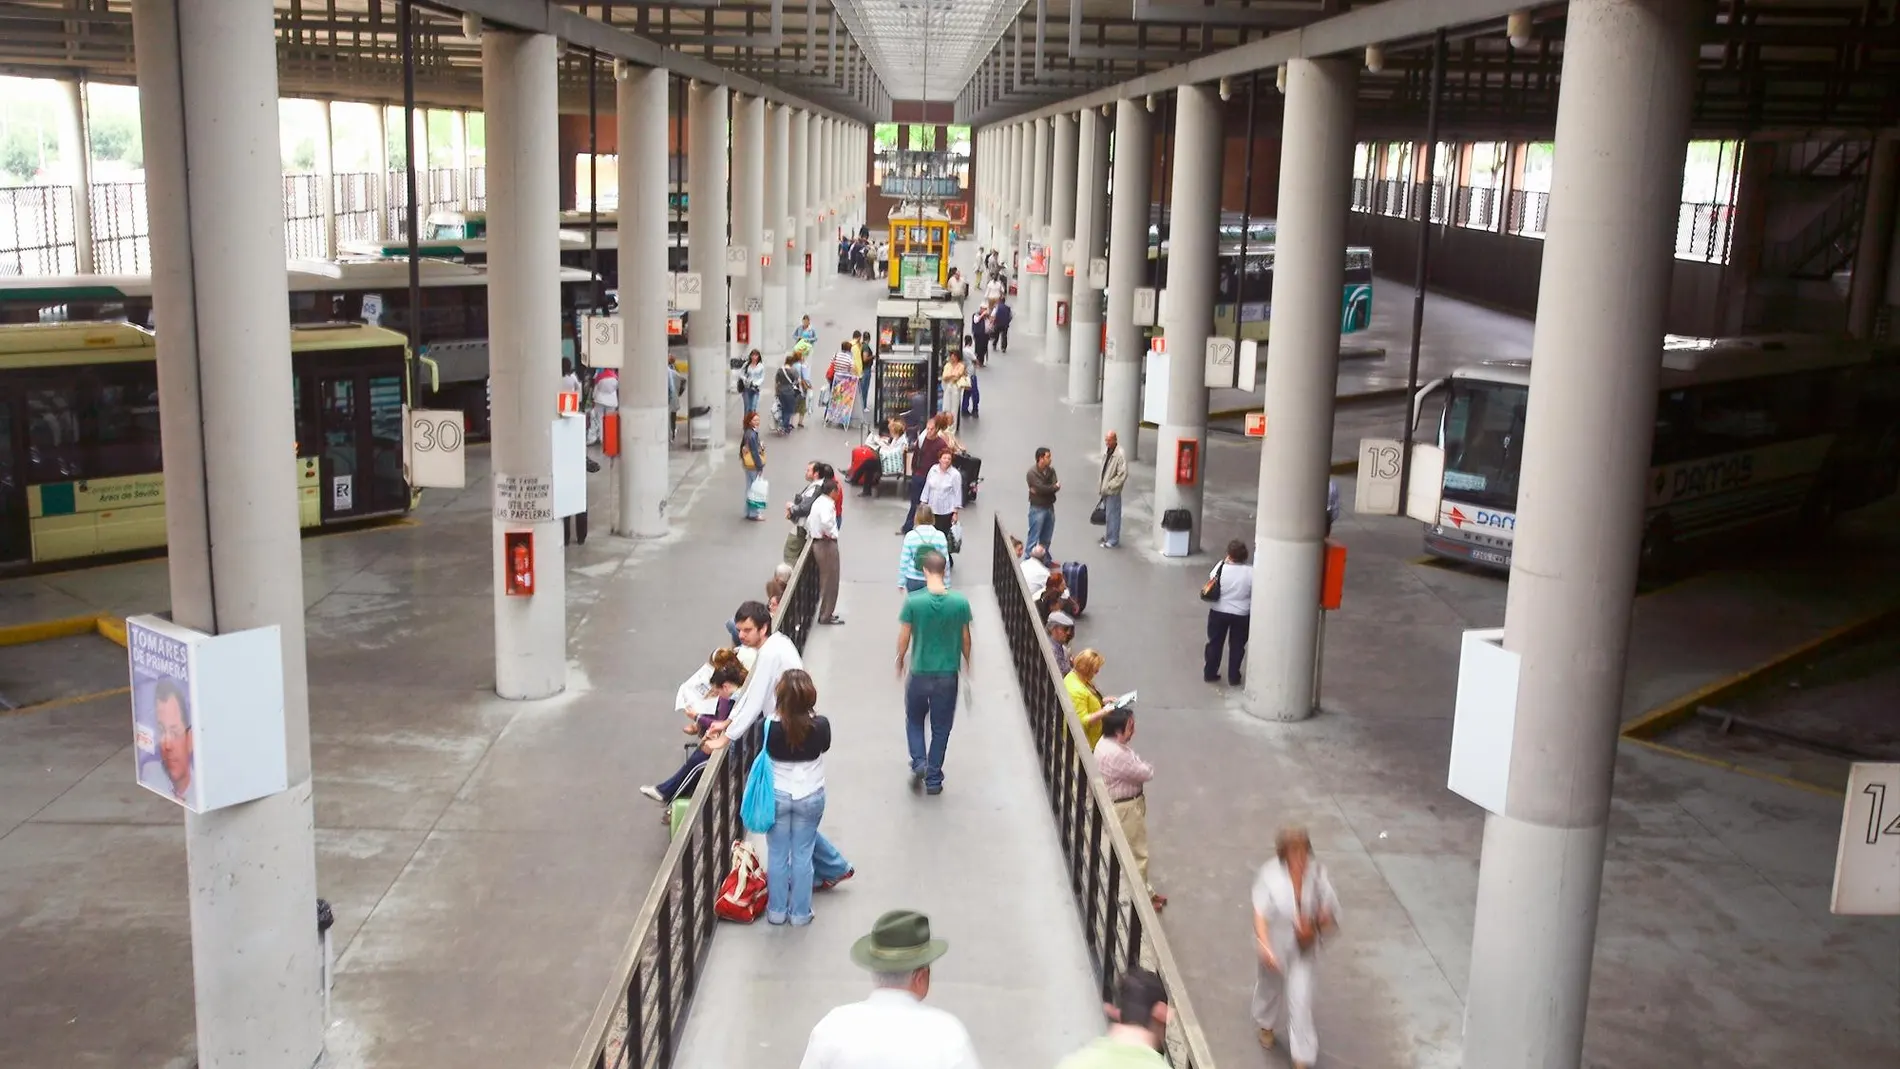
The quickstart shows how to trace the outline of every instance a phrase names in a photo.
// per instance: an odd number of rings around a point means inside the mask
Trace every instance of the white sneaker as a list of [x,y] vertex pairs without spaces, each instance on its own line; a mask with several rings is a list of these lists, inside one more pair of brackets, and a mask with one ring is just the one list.
[[655,786],[647,785],[643,785],[638,788],[640,793],[658,804],[666,805],[666,800]]

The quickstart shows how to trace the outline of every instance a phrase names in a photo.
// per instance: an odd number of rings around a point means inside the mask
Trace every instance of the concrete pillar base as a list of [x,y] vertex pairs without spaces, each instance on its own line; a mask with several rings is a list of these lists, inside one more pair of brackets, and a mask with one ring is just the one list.
[[565,635],[565,557],[561,519],[532,524],[535,590],[532,596],[508,596],[499,573],[506,567],[505,533],[522,530],[524,526],[495,520],[492,526],[492,558],[496,563],[495,615],[496,649],[496,695],[507,700],[539,700],[557,695],[565,689],[566,658]]
[[[1140,435],[1139,406],[1141,367],[1138,362],[1116,360],[1105,362],[1103,369],[1103,431],[1116,433],[1129,462],[1133,463],[1141,459],[1138,446]],[[1133,403],[1117,403],[1118,399],[1134,398]]]
[[1253,633],[1248,644],[1246,683],[1246,711],[1256,718],[1272,721],[1300,721],[1314,713],[1313,668],[1317,647],[1320,591],[1324,557],[1321,541],[1260,538],[1254,548],[1255,596],[1275,605],[1310,606],[1311,610],[1253,616]]
[[665,508],[669,490],[668,455],[668,414],[663,397],[660,406],[634,409],[621,407],[621,456],[614,462],[625,468],[623,480],[632,507],[619,514],[613,534],[638,538],[663,537],[671,531]]
[[1048,282],[1047,276],[1026,275],[1022,286],[1023,294],[1023,307],[1013,323],[1018,323],[1026,335],[1033,337],[1043,337],[1046,333]]
[[1193,516],[1193,526],[1188,537],[1188,554],[1200,553],[1203,544],[1201,519],[1202,489],[1200,485],[1185,486],[1174,483],[1173,464],[1178,442],[1185,439],[1201,440],[1204,436],[1204,427],[1198,425],[1163,423],[1156,433],[1157,449],[1155,460],[1157,471],[1155,486],[1154,513],[1151,528],[1154,550],[1162,551],[1168,533],[1160,526],[1164,513],[1172,509],[1186,508]]
[[1088,339],[1100,339],[1103,323],[1075,321],[1070,333],[1068,398],[1072,404],[1095,404],[1102,400],[1103,364],[1099,341],[1091,343]]

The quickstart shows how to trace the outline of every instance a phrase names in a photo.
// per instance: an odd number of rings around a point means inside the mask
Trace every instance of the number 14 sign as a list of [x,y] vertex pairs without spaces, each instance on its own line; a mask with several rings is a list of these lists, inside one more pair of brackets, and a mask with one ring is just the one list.
[[1861,763],[1852,764],[1844,803],[1843,818],[1836,865],[1831,911],[1842,915],[1900,915],[1900,763]]

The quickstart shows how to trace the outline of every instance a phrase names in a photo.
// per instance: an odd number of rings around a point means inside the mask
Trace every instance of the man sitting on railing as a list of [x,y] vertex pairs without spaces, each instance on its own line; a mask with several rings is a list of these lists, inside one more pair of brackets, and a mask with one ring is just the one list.
[[[745,686],[734,703],[728,720],[712,722],[707,733],[707,744],[714,749],[722,748],[731,738],[742,738],[762,718],[777,720],[777,683],[786,671],[804,668],[800,652],[790,638],[773,630],[771,613],[763,603],[748,600],[740,605],[734,617],[741,643],[758,652]],[[814,850],[814,877],[820,890],[828,889],[853,876],[855,872],[839,851],[819,831]],[[816,576],[809,571],[797,579],[798,583],[816,582]]]

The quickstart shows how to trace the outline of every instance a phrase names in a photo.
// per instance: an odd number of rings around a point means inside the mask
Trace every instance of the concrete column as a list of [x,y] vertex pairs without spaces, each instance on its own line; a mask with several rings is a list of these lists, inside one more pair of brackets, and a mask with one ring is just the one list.
[[[490,181],[487,214],[489,293],[492,469],[498,481],[502,475],[552,480],[552,423],[558,414],[560,334],[562,312],[559,285],[559,178],[556,112],[558,46],[553,36],[515,33],[490,27],[482,37],[482,81]],[[521,527],[496,519],[493,524],[493,590],[496,656],[496,692],[503,698],[526,700],[549,697],[564,690],[566,666],[565,576],[561,520],[533,523],[537,589],[531,597],[509,596],[505,591],[504,533]]]
[[1021,147],[1022,124],[1012,124],[1006,131],[1005,163],[1006,171],[1002,178],[1005,200],[1002,262],[1005,270],[1013,277],[1016,269],[1011,259],[1019,254],[1024,213],[1021,206],[1022,196],[1022,161],[1024,154]]
[[[1031,134],[1030,201],[1029,239],[1040,244],[1049,240],[1052,175],[1050,154],[1052,149],[1050,121],[1046,118],[1034,121]],[[1033,336],[1045,335],[1047,331],[1049,275],[1025,275],[1022,286],[1022,304],[1018,318],[1026,334]],[[1051,271],[1060,271],[1053,264],[1055,249],[1050,253]]]
[[624,365],[620,373],[619,401],[621,453],[614,465],[617,500],[614,534],[641,538],[661,537],[669,531],[664,505],[668,491],[667,333],[669,105],[669,74],[665,69],[626,67],[615,82],[618,165],[619,299],[624,328]]
[[318,102],[321,129],[315,143],[318,178],[318,200],[321,219],[320,240],[321,256],[326,259],[336,259],[338,239],[335,198],[334,131],[331,102],[326,99]]
[[1117,102],[1115,119],[1112,234],[1109,249],[1109,284],[1105,313],[1108,335],[1104,372],[1103,431],[1114,431],[1131,459],[1139,459],[1142,363],[1147,347],[1142,327],[1135,325],[1132,314],[1133,293],[1145,280],[1153,145],[1151,118],[1141,100],[1125,99]]
[[735,325],[739,314],[749,316],[750,342],[738,343],[735,326],[733,355],[742,355],[764,340],[762,317],[764,287],[760,262],[764,224],[766,153],[765,109],[763,98],[741,96],[735,102],[732,126],[732,244],[745,247],[748,257],[747,275],[733,279],[732,296]]
[[819,261],[825,287],[829,288],[836,281],[836,234],[838,221],[835,182],[836,122],[828,117],[821,120],[820,153],[817,158],[818,173],[817,198],[822,215],[819,227],[818,247],[821,253]]
[[[1255,530],[1255,586],[1263,596],[1254,601],[1248,671],[1248,711],[1265,720],[1300,720],[1311,714],[1320,592],[1339,347],[1339,301],[1349,200],[1356,68],[1348,61],[1296,59],[1288,62],[1279,189],[1279,228],[1272,296],[1272,355],[1265,370],[1265,406],[1271,425],[1262,445]],[[1180,245],[1181,225],[1171,228],[1173,245]],[[1169,257],[1171,281],[1176,257]]]
[[1069,395],[1071,403],[1093,404],[1102,400],[1102,326],[1104,319],[1104,292],[1089,285],[1086,271],[1089,260],[1104,256],[1109,208],[1107,194],[1110,130],[1107,120],[1092,108],[1082,114],[1081,123],[1084,131],[1079,148],[1075,197],[1076,217],[1077,274],[1072,289]]
[[77,274],[92,274],[95,270],[90,198],[91,172],[84,83],[78,80],[61,82],[62,96],[59,137],[60,151],[72,189],[73,229]]
[[470,195],[469,181],[470,176],[467,128],[467,112],[459,109],[450,112],[450,133],[453,149],[453,156],[457,179],[457,209],[466,213],[469,209]]
[[1896,194],[1900,189],[1900,140],[1888,139],[1878,140],[1873,147],[1856,258],[1853,265],[1848,303],[1848,332],[1860,339],[1871,339],[1887,286],[1886,274],[1896,215]]
[[388,242],[391,238],[389,216],[388,175],[389,169],[388,123],[389,107],[379,105],[374,108],[377,132],[373,162],[374,171],[371,194],[376,211],[372,231],[373,239],[379,242]]
[[723,260],[728,239],[728,90],[723,86],[696,82],[688,93],[688,198],[691,222],[688,233],[690,271],[702,277],[702,307],[689,315],[688,407],[711,407],[711,432],[705,447],[716,450],[724,446],[726,437],[725,412],[727,369],[727,328],[730,305]]
[[[1064,244],[1075,237],[1076,208],[1077,138],[1076,115],[1062,114],[1051,119],[1051,140],[1052,150],[1050,200],[1051,273],[1048,282],[1045,318],[1047,342],[1044,350],[1051,355],[1070,351],[1071,318],[1058,325],[1057,316],[1059,306],[1068,309],[1067,315],[1073,317],[1072,294],[1076,280],[1068,274],[1061,256]],[[1075,265],[1076,276],[1085,279],[1086,263]]]
[[773,353],[784,347],[789,336],[791,321],[788,317],[788,285],[790,258],[787,242],[796,238],[786,224],[789,198],[790,136],[790,108],[772,103],[766,110],[765,177],[765,199],[762,226],[772,232],[772,240],[763,252],[771,257],[771,264],[764,269],[763,290],[764,317],[755,339],[762,352]]
[[175,872],[145,872],[155,894],[189,894],[197,1063],[207,1069],[307,1069],[323,1055],[325,1028],[318,934],[302,572],[293,458],[285,446],[296,437],[290,404],[262,402],[291,396],[288,305],[284,267],[275,38],[270,5],[228,5],[219,0],[137,0],[132,9],[150,223],[154,308],[165,331],[156,366],[165,403],[158,419],[166,464],[168,567],[172,615],[177,623],[214,634],[278,626],[281,643],[288,790],[249,803],[184,817],[187,883],[177,887]]
[[807,110],[792,110],[789,120],[788,155],[788,217],[793,223],[792,232],[797,245],[787,251],[789,280],[785,343],[789,349],[791,334],[802,316],[809,314],[815,293],[815,283],[805,271],[805,257],[812,249],[813,229],[809,190],[809,151],[811,116]]
[[805,171],[806,185],[805,212],[810,230],[805,251],[812,256],[812,270],[807,279],[807,306],[801,310],[802,314],[811,314],[826,283],[824,237],[825,233],[824,192],[822,163],[824,150],[824,119],[816,115],[810,117]]
[[1650,462],[1649,436],[1604,432],[1652,424],[1699,37],[1698,6],[1669,0],[1573,0],[1568,9],[1551,193],[1537,318],[1504,646],[1520,659],[1505,811],[1486,815],[1466,1003],[1463,1065],[1469,1069],[1573,1069],[1580,1066],[1628,641]]
[[[1222,120],[1220,103],[1213,87],[1186,85],[1176,92],[1175,148],[1170,183],[1170,246],[1163,326],[1168,357],[1168,389],[1165,419],[1157,434],[1156,477],[1153,535],[1157,549],[1164,538],[1160,520],[1168,509],[1186,509],[1192,516],[1189,553],[1200,551],[1204,476],[1207,458],[1208,390],[1205,385],[1204,348],[1212,329],[1222,153]],[[1201,472],[1192,486],[1175,482],[1177,442],[1193,439],[1201,451]]]

